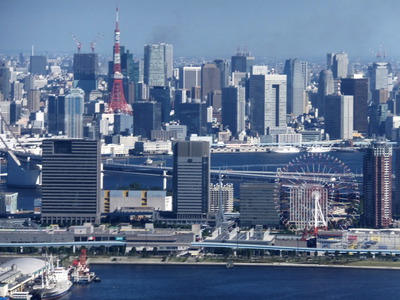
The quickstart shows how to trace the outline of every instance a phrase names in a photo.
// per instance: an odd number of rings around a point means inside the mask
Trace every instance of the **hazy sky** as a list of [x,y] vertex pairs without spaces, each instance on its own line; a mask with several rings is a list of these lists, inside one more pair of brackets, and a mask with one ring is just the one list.
[[[377,51],[381,44],[391,58],[399,56],[400,34],[399,16],[400,1],[394,0],[239,0],[119,0],[121,41],[136,57],[143,57],[143,44],[157,42],[165,42],[174,44],[174,56],[230,57],[238,46],[247,46],[255,57],[296,57],[300,58],[319,57],[324,58],[327,52],[346,51],[353,60],[359,57],[373,58],[372,50]],[[104,36],[97,46],[97,52],[111,55],[113,42],[113,33],[115,26],[115,9],[117,0],[0,0],[0,52],[28,51],[34,44],[38,54],[45,52],[74,52],[76,48],[70,34],[74,34],[82,43],[82,52],[90,52],[90,43],[99,32]]]

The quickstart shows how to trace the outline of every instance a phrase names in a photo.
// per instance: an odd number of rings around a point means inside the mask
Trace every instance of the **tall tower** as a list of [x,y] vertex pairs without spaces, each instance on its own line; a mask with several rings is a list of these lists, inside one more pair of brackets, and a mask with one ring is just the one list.
[[119,112],[127,114],[131,114],[132,112],[131,106],[127,104],[124,94],[123,83],[123,75],[121,69],[120,41],[120,35],[118,13],[118,6],[116,9],[116,27],[114,37],[115,41],[114,50],[114,68],[113,85],[110,98],[109,105],[109,112],[112,113]]
[[364,210],[365,224],[367,227],[380,228],[388,228],[392,222],[392,147],[384,142],[374,142],[367,150],[364,156],[363,176],[364,198]]

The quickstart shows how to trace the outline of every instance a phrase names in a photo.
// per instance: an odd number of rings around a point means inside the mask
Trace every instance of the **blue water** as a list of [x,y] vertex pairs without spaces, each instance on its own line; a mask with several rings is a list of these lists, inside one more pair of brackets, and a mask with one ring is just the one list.
[[364,299],[400,299],[400,288],[399,281],[400,271],[390,270],[377,270],[326,268],[274,267],[263,266],[259,267],[236,266],[228,270],[223,266],[180,266],[158,265],[92,265],[91,269],[101,278],[101,282],[83,286],[75,285],[70,293],[61,299],[72,299],[193,299]]

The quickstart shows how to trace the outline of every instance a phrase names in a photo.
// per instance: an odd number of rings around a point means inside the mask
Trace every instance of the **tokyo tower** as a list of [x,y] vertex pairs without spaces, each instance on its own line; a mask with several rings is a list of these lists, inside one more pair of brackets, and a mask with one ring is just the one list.
[[118,14],[118,6],[116,9],[116,26],[114,36],[115,45],[114,46],[114,59],[113,57],[114,66],[113,85],[110,97],[108,111],[110,113],[119,113],[132,114],[132,110],[130,105],[126,101],[124,94],[123,85],[123,75],[121,71],[120,41],[119,19]]

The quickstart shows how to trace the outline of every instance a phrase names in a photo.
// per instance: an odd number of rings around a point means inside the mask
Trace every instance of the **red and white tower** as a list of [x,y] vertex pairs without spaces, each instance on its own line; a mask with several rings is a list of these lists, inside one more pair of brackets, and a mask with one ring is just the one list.
[[132,110],[130,105],[126,101],[124,94],[123,85],[123,75],[121,71],[120,41],[119,19],[118,16],[118,6],[116,9],[116,27],[114,37],[115,42],[114,49],[114,59],[113,57],[114,67],[113,84],[112,91],[110,96],[109,105],[108,109],[109,113],[119,113],[132,114]]

